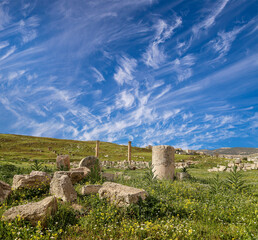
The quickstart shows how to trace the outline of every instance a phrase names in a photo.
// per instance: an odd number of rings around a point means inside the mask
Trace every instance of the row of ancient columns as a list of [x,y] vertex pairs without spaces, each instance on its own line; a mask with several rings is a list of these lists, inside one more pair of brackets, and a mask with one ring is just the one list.
[[[153,172],[155,176],[159,179],[173,179],[174,177],[175,168],[174,163],[174,159],[175,151],[173,147],[171,146],[163,145],[159,145],[161,146],[153,146],[152,149],[152,160]],[[98,139],[96,142],[95,156],[98,158],[99,156],[99,145],[100,141]],[[131,162],[131,141],[129,141],[128,144],[128,161]]]

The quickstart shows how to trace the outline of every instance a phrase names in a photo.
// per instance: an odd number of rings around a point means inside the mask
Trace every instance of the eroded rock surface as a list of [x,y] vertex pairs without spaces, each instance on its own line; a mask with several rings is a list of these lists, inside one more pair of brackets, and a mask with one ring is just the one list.
[[59,155],[60,156],[57,156],[56,160],[57,168],[59,169],[63,169],[61,168],[68,170],[70,169],[70,156],[68,155]]
[[81,181],[83,179],[90,173],[90,171],[89,169],[85,167],[80,167],[82,168],[74,168],[69,171],[58,171],[54,173],[54,177],[61,177],[62,175],[66,175],[71,179],[72,183],[73,184],[74,184]]
[[2,181],[0,181],[0,203],[4,201],[11,193],[12,192],[11,187],[10,185]]
[[15,175],[13,178],[13,180],[12,189],[31,188],[36,188],[42,186],[49,185],[51,180],[50,176],[47,173],[39,171],[33,171],[28,175]]
[[82,159],[79,164],[79,168],[84,167],[86,167],[91,170],[92,169],[93,169],[95,165],[96,165],[99,170],[100,170],[100,161],[94,156],[89,156],[87,157]]
[[84,195],[97,194],[99,190],[102,186],[103,185],[86,185],[82,187],[81,191],[82,195]]
[[40,221],[44,224],[48,216],[52,215],[58,210],[57,201],[56,197],[50,196],[38,202],[29,203],[27,204],[14,207],[11,208],[4,213],[2,217],[3,220],[12,221],[17,217],[19,216],[24,219],[30,221],[32,225],[37,225],[37,222]]
[[66,175],[55,175],[52,180],[50,184],[50,193],[56,197],[61,199],[66,202],[72,202],[76,200],[77,198],[77,194],[73,186],[70,178]]
[[127,186],[121,184],[110,182],[105,182],[100,189],[98,193],[100,198],[106,198],[110,200],[110,201],[118,206],[122,207],[123,206],[128,206],[133,203],[137,203],[141,197],[142,201],[143,200],[148,196],[147,192],[145,190]]

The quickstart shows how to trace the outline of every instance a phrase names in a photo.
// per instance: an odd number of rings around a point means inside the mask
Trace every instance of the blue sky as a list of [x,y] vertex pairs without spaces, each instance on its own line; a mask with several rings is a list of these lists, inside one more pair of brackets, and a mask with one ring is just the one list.
[[144,0],[29,0],[0,0],[0,132],[82,140],[99,140],[125,144],[129,139],[136,146],[167,144],[177,147],[195,149],[227,147],[258,147],[258,18],[257,14],[258,4],[256,0],[176,0],[166,1]]

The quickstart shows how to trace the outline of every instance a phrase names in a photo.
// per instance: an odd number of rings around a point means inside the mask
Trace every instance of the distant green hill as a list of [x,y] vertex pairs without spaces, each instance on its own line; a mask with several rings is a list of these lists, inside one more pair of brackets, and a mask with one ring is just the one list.
[[[71,161],[78,161],[87,156],[91,155],[95,155],[95,148],[96,144],[95,141],[83,141],[67,140],[51,138],[39,137],[26,136],[22,135],[4,134],[0,134],[0,160],[19,160],[23,159],[25,160],[34,159],[55,161],[57,154],[67,154],[71,156]],[[99,158],[102,160],[118,161],[127,160],[127,147],[128,146],[105,142],[100,142],[100,153]],[[151,150],[144,148],[132,147],[132,160],[139,161],[151,161]]]

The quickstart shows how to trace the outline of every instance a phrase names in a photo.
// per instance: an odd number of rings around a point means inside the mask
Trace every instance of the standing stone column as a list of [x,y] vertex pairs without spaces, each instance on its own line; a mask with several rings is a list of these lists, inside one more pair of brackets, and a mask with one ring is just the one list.
[[95,153],[95,157],[98,158],[99,156],[99,140],[97,140],[96,143]]
[[128,144],[128,160],[130,164],[131,162],[131,141],[129,141]]
[[152,149],[152,160],[153,170],[154,176],[155,176],[159,179],[165,179],[169,180],[169,179],[173,180],[175,172],[174,159],[175,151],[173,147],[165,145],[161,145],[159,146],[153,146]]

